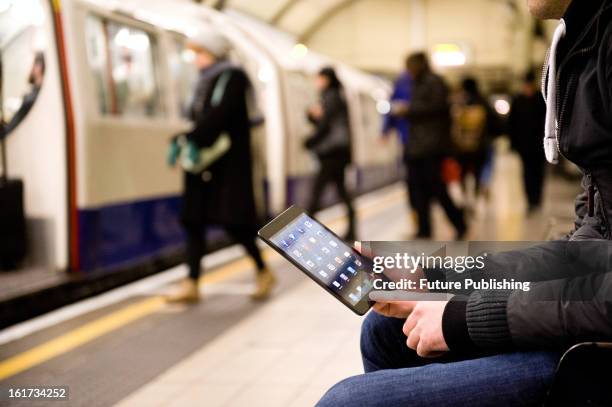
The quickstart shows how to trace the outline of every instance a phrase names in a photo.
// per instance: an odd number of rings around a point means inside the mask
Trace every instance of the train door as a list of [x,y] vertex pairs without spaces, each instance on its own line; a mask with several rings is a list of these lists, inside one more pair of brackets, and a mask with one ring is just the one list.
[[166,54],[160,31],[145,23],[103,10],[91,9],[83,4],[75,12],[71,21],[74,27],[73,40],[79,81],[78,102],[82,109],[78,142],[79,193],[78,198],[80,265],[83,270],[107,269],[138,260],[154,258],[164,251],[177,248],[182,242],[181,228],[178,223],[180,172],[166,166],[166,155],[169,138],[185,129],[185,123],[177,113],[178,109],[172,101],[167,68],[163,58]]
[[42,0],[0,1],[0,50],[3,75],[0,87],[6,134],[8,176],[23,181],[27,232],[27,256],[22,268],[52,270],[65,270],[68,266],[68,196],[66,158],[66,132],[61,74],[55,38],[54,13],[51,2]]

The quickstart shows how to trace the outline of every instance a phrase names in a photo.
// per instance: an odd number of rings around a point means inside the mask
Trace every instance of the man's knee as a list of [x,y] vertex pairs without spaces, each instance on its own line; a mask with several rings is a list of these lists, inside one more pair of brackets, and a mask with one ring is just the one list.
[[316,407],[339,407],[355,405],[355,390],[358,385],[357,380],[358,375],[354,377],[350,377],[341,381],[328,390],[322,398],[316,405]]

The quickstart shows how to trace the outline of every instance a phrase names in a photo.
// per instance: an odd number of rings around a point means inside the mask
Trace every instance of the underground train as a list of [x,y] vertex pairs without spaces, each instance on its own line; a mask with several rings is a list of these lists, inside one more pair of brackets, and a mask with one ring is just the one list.
[[196,73],[192,65],[193,54],[185,48],[185,38],[206,25],[222,31],[233,44],[232,58],[247,69],[264,123],[253,133],[260,196],[268,216],[294,203],[304,205],[316,162],[302,147],[303,140],[312,131],[305,118],[306,108],[317,99],[311,78],[324,63],[336,66],[346,87],[353,133],[354,163],[349,179],[357,194],[392,182],[400,176],[399,149],[395,144],[381,145],[377,141],[382,115],[388,108],[389,83],[313,53],[289,36],[238,13],[220,12],[190,3],[135,0],[120,1],[80,0],[0,0],[0,28],[2,117],[10,131],[6,137],[9,176],[23,180],[29,240],[28,265],[60,270],[103,273],[134,267],[179,253],[184,237],[179,223],[181,172],[165,164],[169,138],[190,127],[183,113],[193,90]]

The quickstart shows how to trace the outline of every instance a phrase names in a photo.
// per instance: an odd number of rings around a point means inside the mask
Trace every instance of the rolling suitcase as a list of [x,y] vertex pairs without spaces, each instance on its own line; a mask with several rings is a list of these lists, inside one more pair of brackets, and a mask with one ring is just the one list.
[[8,179],[5,143],[4,136],[0,130],[0,154],[2,158],[2,174],[0,177],[0,270],[8,270],[15,269],[23,259],[26,253],[26,231],[23,196],[23,184],[21,180]]

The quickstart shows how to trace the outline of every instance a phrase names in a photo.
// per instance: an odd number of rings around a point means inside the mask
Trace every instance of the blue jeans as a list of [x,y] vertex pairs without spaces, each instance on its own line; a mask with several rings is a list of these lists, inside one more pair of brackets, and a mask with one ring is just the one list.
[[406,346],[406,337],[402,331],[404,320],[384,317],[371,311],[362,325],[361,348],[365,373],[345,379],[331,388],[318,403],[318,407],[365,406],[369,407],[382,406],[404,407],[421,406],[468,406],[472,407],[489,406],[530,406],[541,405],[553,378],[556,366],[561,356],[559,352],[520,352],[486,355],[456,355],[450,354],[436,359],[422,359]]

